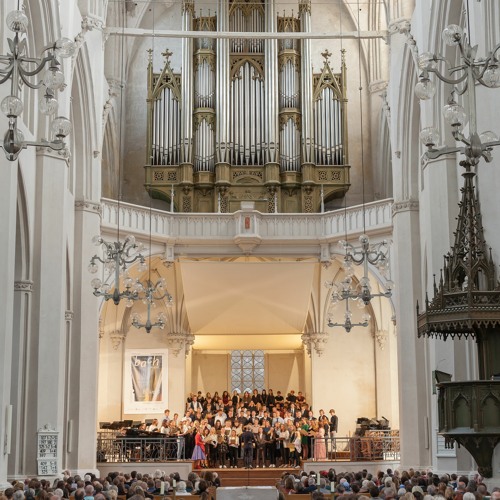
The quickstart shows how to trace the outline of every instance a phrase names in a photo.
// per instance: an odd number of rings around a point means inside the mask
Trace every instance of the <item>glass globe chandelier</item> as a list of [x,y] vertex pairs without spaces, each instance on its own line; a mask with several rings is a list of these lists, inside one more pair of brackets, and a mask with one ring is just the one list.
[[145,323],[141,322],[141,317],[139,313],[134,313],[132,316],[132,326],[138,329],[144,328],[148,334],[151,332],[152,328],[157,327],[160,329],[164,328],[166,321],[166,316],[164,312],[160,312],[157,316],[154,322],[151,320],[152,310],[156,305],[156,301],[162,301],[169,306],[174,302],[172,297],[165,288],[166,281],[164,278],[160,278],[153,286],[151,279],[146,280],[146,286],[140,285],[140,293],[147,309]]
[[[29,146],[47,147],[53,150],[63,150],[66,146],[64,141],[71,131],[71,121],[61,116],[54,118],[50,126],[54,139],[50,141],[42,139],[41,141],[26,141],[22,133],[18,128],[18,119],[23,112],[24,104],[20,97],[20,90],[23,84],[34,90],[44,88],[44,94],[39,103],[39,109],[42,114],[49,115],[57,115],[58,102],[55,96],[56,91],[62,91],[64,87],[64,75],[60,68],[59,58],[71,57],[75,52],[76,48],[75,44],[71,39],[63,38],[44,48],[40,58],[31,57],[26,54],[27,39],[25,34],[29,23],[26,15],[20,10],[18,2],[18,9],[9,13],[6,18],[7,27],[14,33],[14,39],[8,38],[10,52],[6,55],[0,55],[0,62],[3,66],[0,70],[0,85],[11,79],[11,93],[3,99],[0,105],[0,109],[7,117],[9,121],[9,127],[0,146],[4,151],[9,161],[16,161],[21,151]],[[45,70],[39,83],[33,83],[30,79]]]
[[[146,261],[142,253],[144,247],[142,243],[136,243],[134,236],[130,235],[126,237],[122,244],[120,240],[112,242],[107,242],[99,235],[91,239],[96,246],[101,246],[103,250],[103,256],[95,255],[91,258],[90,264],[88,268],[89,272],[93,274],[97,273],[99,269],[98,262],[104,264],[104,268],[114,279],[114,283],[113,290],[110,284],[98,278],[94,278],[91,282],[91,285],[94,290],[93,294],[98,297],[103,297],[105,301],[112,299],[115,305],[119,304],[122,298],[125,298],[127,307],[131,307],[134,301],[140,299],[140,293],[143,288],[139,281],[130,277],[128,273],[128,266],[135,262],[139,261],[138,269],[141,273],[147,269]],[[120,290],[120,275],[122,274],[124,290]]]
[[[366,232],[365,181],[364,148],[363,123],[363,91],[361,65],[362,53],[360,39],[358,37],[359,93],[360,121],[361,151],[362,206],[363,218],[363,233],[359,238],[360,248],[356,247],[347,241],[347,202],[345,198],[344,213],[344,223],[346,239],[338,242],[344,253],[343,266],[345,277],[340,283],[331,282],[325,285],[332,289],[331,300],[331,305],[334,306],[340,302],[345,301],[344,323],[333,322],[331,317],[328,321],[328,327],[341,326],[349,333],[354,326],[368,327],[371,317],[367,312],[362,315],[361,322],[353,323],[349,300],[357,302],[358,307],[363,309],[369,305],[374,297],[391,297],[394,284],[391,280],[386,280],[385,286],[381,292],[373,292],[369,276],[369,264],[377,267],[382,275],[386,278],[389,267],[388,257],[389,247],[387,240],[372,246]],[[355,266],[363,266],[363,275],[357,283],[353,278]],[[424,87],[428,86],[430,82],[423,82]],[[360,26],[358,9],[358,27]]]
[[367,327],[371,318],[370,314],[366,313],[362,314],[361,322],[353,323],[352,320],[352,313],[349,306],[349,299],[345,299],[345,304],[344,323],[333,322],[331,318],[329,319],[328,324],[329,327],[341,326],[345,329],[348,334],[354,326],[358,326]]
[[[459,152],[466,156],[470,166],[476,166],[482,157],[489,163],[492,159],[491,152],[493,147],[500,144],[499,136],[491,131],[477,132],[476,97],[475,85],[479,85],[490,88],[500,88],[500,68],[499,63],[500,43],[491,51],[486,58],[476,58],[478,46],[471,46],[463,30],[460,26],[452,24],[443,29],[442,38],[446,45],[458,47],[460,54],[460,64],[451,66],[443,56],[437,55],[430,52],[422,53],[418,58],[418,66],[422,70],[419,81],[415,87],[415,95],[422,100],[432,99],[436,91],[436,86],[430,79],[431,74],[435,75],[438,79],[453,86],[450,98],[443,109],[443,115],[445,120],[451,127],[454,140],[464,146],[445,147],[438,147],[440,140],[440,132],[434,127],[425,127],[420,133],[420,140],[427,147],[426,155],[427,159],[436,159],[443,155]],[[460,96],[466,93],[468,97],[467,101],[468,107],[467,111],[456,102],[456,95]],[[464,136],[463,129],[469,123],[468,136]]]
[[[395,284],[387,278],[382,292],[373,293],[368,273],[368,264],[376,266],[382,276],[386,279],[389,268],[388,253],[389,249],[387,240],[371,246],[369,238],[365,233],[359,237],[360,247],[356,248],[351,244],[344,240],[339,241],[339,245],[345,252],[343,266],[346,278],[341,283],[332,295],[332,302],[349,299],[358,301],[361,307],[369,305],[373,297],[383,297],[390,298]],[[354,265],[363,265],[363,275],[356,286],[353,285]]]

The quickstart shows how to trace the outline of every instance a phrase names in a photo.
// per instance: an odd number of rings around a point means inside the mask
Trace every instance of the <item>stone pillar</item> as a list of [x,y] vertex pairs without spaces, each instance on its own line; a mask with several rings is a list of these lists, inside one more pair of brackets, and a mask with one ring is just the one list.
[[67,433],[65,454],[66,458],[66,467],[74,472],[83,473],[96,469],[97,392],[99,344],[98,311],[98,300],[93,294],[89,284],[91,277],[87,269],[91,258],[96,252],[91,240],[92,236],[100,233],[100,203],[83,200],[75,202],[75,238],[74,263],[73,314],[67,314],[69,366],[68,401],[65,426]]
[[401,447],[401,467],[404,471],[410,467],[422,468],[430,467],[430,426],[427,393],[430,386],[426,365],[425,342],[417,337],[416,321],[407,320],[416,316],[416,302],[421,295],[421,281],[420,264],[421,266],[418,202],[410,200],[396,201],[393,208],[394,246],[393,258],[394,280],[405,289],[396,295],[396,320],[398,327],[398,343],[399,408]]
[[[57,464],[59,471],[62,466],[62,445],[65,432],[64,410],[66,397],[66,374],[68,361],[65,315],[69,299],[68,254],[68,227],[72,225],[73,204],[67,190],[67,178],[68,166],[65,156],[41,150],[37,152],[36,173],[36,185],[33,256],[33,279],[34,283],[32,317],[32,334],[28,348],[27,373],[26,417],[27,421],[26,433],[35,444],[38,429],[45,428],[55,429],[59,434],[59,446]],[[25,466],[24,475],[37,474],[36,446],[26,447]]]
[[[8,477],[23,477],[24,454],[26,447],[33,447],[33,443],[26,439],[25,416],[25,396],[26,386],[25,382],[26,370],[26,350],[31,334],[31,309],[33,282],[27,279],[19,279],[17,275],[14,287],[15,296],[14,303],[13,348],[12,353],[13,365],[11,373],[12,428],[11,435],[11,452],[8,467]],[[18,257],[26,252],[28,248],[22,249],[17,247],[16,253]],[[16,272],[19,272],[23,265],[16,265]],[[22,244],[18,235],[18,243]],[[17,231],[21,228],[19,223]]]
[[[0,491],[10,486],[7,481],[7,468],[9,457],[7,446],[7,442],[12,436],[7,428],[7,416],[12,410],[10,389],[11,383],[13,325],[14,289],[16,250],[16,208],[17,196],[18,162],[8,162],[4,154],[4,150],[0,150],[0,212],[2,216],[0,220],[0,230],[4,240],[0,246],[0,278],[2,284],[0,298]],[[13,0],[8,0],[2,3],[3,10],[0,14],[0,21],[2,25],[0,43],[1,53],[6,54],[8,50],[7,40],[4,34],[11,34],[7,29],[5,23],[5,15],[18,6]],[[0,87],[0,100],[10,94],[10,87],[7,83]],[[2,113],[0,120],[0,130],[4,133],[8,126],[7,118]]]
[[169,370],[168,402],[172,416],[174,412],[183,413],[187,388],[186,358],[189,354],[191,345],[194,343],[194,335],[188,332],[183,332],[177,333],[169,332],[167,335],[168,353],[168,372]]
[[[0,228],[3,240],[0,250],[0,275],[2,283],[0,301],[0,445],[0,490],[10,486],[7,482],[7,467],[9,455],[7,445],[12,436],[7,426],[7,416],[12,411],[10,390],[11,382],[12,354],[13,326],[15,255],[16,229],[16,211],[18,162],[8,162],[0,149],[0,214]],[[3,118],[0,122],[2,129],[7,126]]]

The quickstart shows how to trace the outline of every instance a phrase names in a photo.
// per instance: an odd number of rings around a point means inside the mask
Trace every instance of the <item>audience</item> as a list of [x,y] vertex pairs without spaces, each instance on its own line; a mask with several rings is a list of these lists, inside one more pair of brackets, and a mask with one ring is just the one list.
[[[283,473],[280,480],[276,485],[280,498],[285,498],[290,494],[304,494],[315,500],[332,497],[339,500],[369,500],[374,498],[404,500],[481,500],[485,499],[500,500],[500,487],[494,487],[490,492],[478,474],[470,477],[453,474],[438,475],[431,472],[416,471],[412,469],[400,472],[389,469],[374,476],[364,470],[356,473],[348,472],[336,473],[333,467],[327,471],[321,471],[319,479],[314,472],[295,474]],[[151,474],[142,474],[137,471],[126,473],[114,472],[103,478],[98,478],[91,474],[73,476],[66,470],[62,480],[57,479],[52,483],[44,479],[29,478],[22,481],[14,480],[11,487],[0,493],[0,500],[80,500],[93,498],[95,500],[116,500],[118,493],[128,500],[144,500],[165,493],[165,500],[172,499],[175,491],[175,496],[199,495],[203,500],[213,500],[220,482],[218,475],[212,471],[191,472],[185,480],[177,473],[169,474],[158,470]]]

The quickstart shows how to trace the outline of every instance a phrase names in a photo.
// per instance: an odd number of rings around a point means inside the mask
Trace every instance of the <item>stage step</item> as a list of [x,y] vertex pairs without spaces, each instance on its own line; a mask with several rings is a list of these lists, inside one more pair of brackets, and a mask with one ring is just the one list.
[[259,468],[247,469],[243,468],[231,469],[208,469],[215,472],[219,475],[221,482],[221,486],[275,486],[277,482],[281,480],[282,475],[286,473],[296,473],[301,469],[287,468],[281,468]]

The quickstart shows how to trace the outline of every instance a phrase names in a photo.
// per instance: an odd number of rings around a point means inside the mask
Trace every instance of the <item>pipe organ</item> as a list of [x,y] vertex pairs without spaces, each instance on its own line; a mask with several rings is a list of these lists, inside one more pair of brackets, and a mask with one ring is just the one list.
[[151,50],[148,63],[146,189],[169,202],[173,192],[175,210],[183,212],[230,212],[239,210],[242,201],[253,201],[260,212],[319,212],[321,201],[343,196],[349,187],[346,103],[346,74],[345,55],[341,54],[340,73],[333,72],[328,49],[322,53],[324,63],[320,74],[312,74],[310,40],[237,38],[217,39],[203,37],[203,31],[266,32],[310,32],[311,0],[299,0],[299,16],[274,14],[274,3],[263,0],[218,0],[217,15],[195,15],[194,0],[182,0],[182,29],[200,32],[198,39],[184,39],[182,46],[182,72],[176,72],[172,66],[168,49],[164,52],[165,64],[160,73],[154,71]]

